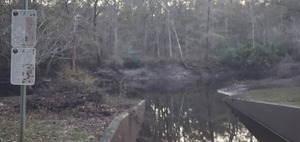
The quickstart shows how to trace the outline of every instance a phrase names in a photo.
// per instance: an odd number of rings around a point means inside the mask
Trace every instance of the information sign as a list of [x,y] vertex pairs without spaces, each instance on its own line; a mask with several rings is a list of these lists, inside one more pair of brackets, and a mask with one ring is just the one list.
[[36,23],[37,16],[37,12],[34,10],[19,10],[17,9],[12,11],[12,22],[11,41],[11,45],[14,47],[34,47],[36,44],[36,29],[37,21]]
[[35,65],[36,53],[36,49],[34,48],[12,48],[11,51],[11,74],[10,81],[11,79],[11,84],[16,85],[34,85],[35,81]]

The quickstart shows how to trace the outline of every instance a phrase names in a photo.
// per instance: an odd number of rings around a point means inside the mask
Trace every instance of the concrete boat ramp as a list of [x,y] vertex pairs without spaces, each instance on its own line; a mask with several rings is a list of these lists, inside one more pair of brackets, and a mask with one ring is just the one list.
[[[225,100],[227,105],[231,108],[232,111],[249,130],[260,142],[300,142],[300,107],[296,107],[284,105],[280,105],[275,103],[271,103],[249,100],[236,97],[232,97],[240,91],[233,90],[234,94],[231,92],[227,92],[223,93],[225,89],[220,89],[222,90],[217,92],[230,96]],[[245,89],[239,89],[243,91],[247,89]],[[227,89],[228,90],[232,91],[232,89]]]

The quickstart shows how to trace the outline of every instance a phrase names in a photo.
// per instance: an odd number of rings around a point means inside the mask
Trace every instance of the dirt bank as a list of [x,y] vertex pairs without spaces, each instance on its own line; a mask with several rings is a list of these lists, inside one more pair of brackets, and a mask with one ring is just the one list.
[[[88,141],[95,142],[100,140],[102,134],[110,123],[112,119],[120,113],[128,111],[137,101],[133,99],[129,99],[118,96],[118,90],[114,93],[109,94],[107,91],[115,88],[110,86],[118,86],[118,79],[122,77],[119,73],[113,72],[98,74],[90,74],[78,70],[77,75],[69,73],[69,75],[65,74],[60,75],[43,85],[39,84],[30,87],[34,92],[27,97],[27,112],[26,137],[27,141],[35,142],[46,141]],[[20,111],[19,98],[18,94],[11,93],[13,95],[3,95],[3,99],[0,99],[0,130],[0,141],[18,141],[19,111]],[[13,89],[15,86],[10,87],[11,85],[5,82],[8,86],[2,93],[8,92],[5,90]]]
[[282,62],[281,62],[275,66],[269,69],[268,76],[265,77],[257,80],[253,79],[237,80],[233,81],[229,87],[225,88],[225,90],[233,91],[237,89],[243,91],[255,90],[273,88],[297,87],[299,87],[300,85],[300,64],[296,62],[292,61],[284,61]]
[[172,91],[176,91],[181,89],[187,86],[197,86],[208,85],[212,83],[219,82],[226,82],[236,79],[232,77],[236,73],[225,68],[215,65],[209,65],[198,63],[191,63],[186,66],[179,64],[158,64],[146,66],[141,68],[133,69],[127,70],[129,69],[124,69],[119,71],[125,76],[126,84],[130,94],[132,90],[138,91],[136,90],[146,91],[157,90],[161,90],[162,86],[164,87],[164,90]]

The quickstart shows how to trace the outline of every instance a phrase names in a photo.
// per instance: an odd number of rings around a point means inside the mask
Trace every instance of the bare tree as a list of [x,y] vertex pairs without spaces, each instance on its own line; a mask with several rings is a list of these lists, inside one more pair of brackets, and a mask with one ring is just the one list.
[[171,32],[171,28],[170,27],[171,23],[170,18],[170,13],[168,9],[167,12],[167,24],[168,32],[169,46],[169,54],[172,59],[173,55],[172,44]]
[[78,45],[75,45],[76,37],[77,28],[78,24],[78,15],[74,15],[73,18],[74,16],[73,26],[73,30],[71,34],[72,34],[72,69],[75,74],[76,68],[76,60],[77,56],[76,53],[77,55],[76,50],[76,46]]
[[172,24],[176,39],[180,54],[180,57],[182,61],[183,63],[184,61],[182,50],[181,45],[179,41],[178,35],[175,27],[174,21],[172,19]]
[[210,18],[211,4],[212,0],[206,0],[208,1],[207,10],[207,19],[206,23],[207,21],[206,26],[206,33],[207,35],[206,40],[206,44],[209,48],[210,44],[209,41],[209,37],[210,23]]
[[108,1],[109,0],[104,0],[104,2],[100,8],[98,8],[99,2],[99,0],[95,0],[94,3],[93,21],[93,25],[94,29],[93,32],[94,32],[93,36],[94,35],[93,37],[95,42],[95,47],[97,52],[96,56],[97,54],[97,61],[99,65],[101,62],[101,46],[99,46],[97,35],[97,18],[100,13],[104,10],[106,5],[107,5]]
[[255,48],[255,18],[253,6],[254,4],[253,0],[252,0],[250,4],[251,18],[252,32],[252,47]]
[[117,1],[115,0],[113,0],[114,4],[113,17],[114,25],[113,23],[114,27],[113,26],[114,34],[114,54],[113,52],[114,56],[114,61],[116,65],[119,57],[118,56],[118,21],[117,17],[118,15],[117,8],[118,4],[117,6]]

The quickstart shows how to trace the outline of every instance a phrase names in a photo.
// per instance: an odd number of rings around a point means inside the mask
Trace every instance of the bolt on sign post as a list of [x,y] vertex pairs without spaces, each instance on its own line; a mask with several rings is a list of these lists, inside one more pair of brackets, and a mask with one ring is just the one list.
[[34,48],[36,44],[36,29],[37,21],[36,23],[37,16],[37,12],[34,10],[28,10],[28,0],[23,0],[23,9],[17,9],[13,10],[11,14],[12,18],[11,29],[11,44],[13,48],[11,50],[11,74],[10,78],[11,84],[16,85],[21,85],[20,116],[20,120],[19,141],[24,142],[25,140],[24,131],[25,133],[25,127],[26,105],[26,85],[34,85],[35,81],[35,75],[36,49]]

